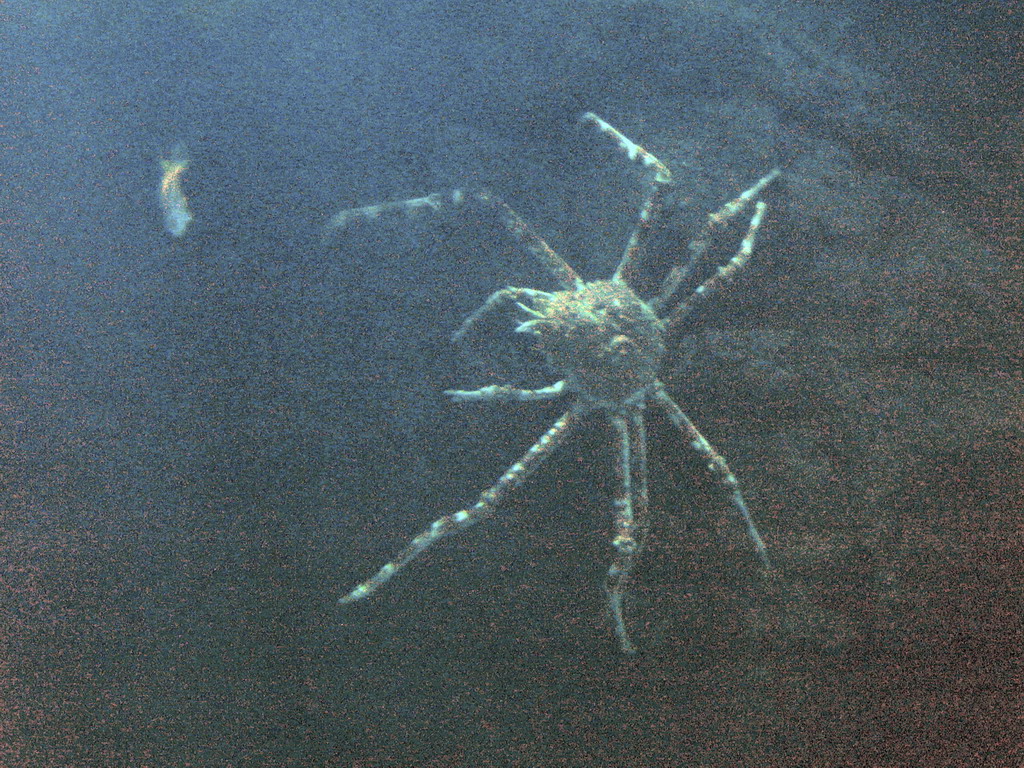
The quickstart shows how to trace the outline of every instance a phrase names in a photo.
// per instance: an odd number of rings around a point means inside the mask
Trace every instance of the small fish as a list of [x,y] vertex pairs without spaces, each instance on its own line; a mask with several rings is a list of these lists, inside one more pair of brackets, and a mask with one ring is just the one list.
[[193,218],[188,207],[188,203],[181,186],[181,176],[188,167],[189,161],[185,144],[179,143],[171,150],[170,159],[161,159],[162,176],[159,190],[161,206],[163,210],[165,228],[172,237],[181,237]]

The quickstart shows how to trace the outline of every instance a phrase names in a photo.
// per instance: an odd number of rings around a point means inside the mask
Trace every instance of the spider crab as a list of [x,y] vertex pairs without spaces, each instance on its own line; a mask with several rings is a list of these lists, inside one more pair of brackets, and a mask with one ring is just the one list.
[[[671,270],[654,299],[642,300],[631,286],[646,236],[672,181],[669,168],[597,115],[587,112],[580,120],[613,139],[628,158],[645,169],[649,189],[616,271],[610,279],[585,282],[514,210],[490,192],[454,192],[340,211],[332,218],[327,231],[391,212],[406,213],[476,201],[497,213],[516,240],[542,263],[561,287],[555,292],[512,286],[495,291],[453,334],[457,341],[483,316],[506,302],[514,302],[524,316],[515,331],[534,335],[549,364],[562,378],[548,387],[528,389],[494,385],[474,390],[450,390],[445,393],[456,402],[523,402],[575,395],[575,400],[553,424],[472,506],[438,518],[374,575],[352,589],[338,601],[346,605],[370,596],[433,543],[492,515],[509,492],[521,484],[574,432],[581,420],[593,413],[603,413],[615,433],[614,471],[617,488],[612,504],[614,557],[605,583],[614,630],[623,652],[635,653],[623,616],[623,598],[629,577],[642,551],[649,526],[647,440],[644,413],[648,406],[658,407],[681,432],[728,493],[765,568],[771,568],[767,554],[736,479],[722,455],[706,439],[668,393],[658,376],[668,333],[749,261],[766,206],[757,196],[780,172],[776,168],[711,215],[689,244],[689,259]],[[683,283],[693,276],[716,232],[754,202],[754,212],[737,253],[694,288],[687,298],[673,300]]]

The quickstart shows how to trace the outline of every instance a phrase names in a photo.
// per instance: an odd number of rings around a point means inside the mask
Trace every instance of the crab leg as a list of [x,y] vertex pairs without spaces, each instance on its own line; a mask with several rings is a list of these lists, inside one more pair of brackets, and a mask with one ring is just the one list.
[[752,254],[757,232],[761,225],[767,205],[760,200],[755,207],[755,212],[751,220],[746,234],[736,254],[727,262],[718,268],[715,273],[698,286],[688,298],[680,302],[663,321],[663,326],[668,332],[692,311],[693,307],[713,292],[728,283],[740,269],[746,265]]
[[615,466],[618,489],[614,502],[616,534],[612,542],[617,554],[607,573],[605,587],[616,634],[623,652],[632,653],[636,651],[625,626],[622,601],[630,574],[642,550],[647,528],[648,499],[646,469],[646,436],[642,414],[638,411],[630,411],[627,417],[612,415],[610,420],[617,434],[618,449]]
[[612,415],[610,420],[617,434],[617,453],[614,465],[618,488],[613,504],[615,511],[615,536],[612,542],[617,554],[607,573],[606,584],[610,612],[614,623],[615,632],[624,653],[636,653],[626,629],[622,609],[622,600],[629,574],[632,568],[637,546],[633,535],[634,523],[630,461],[631,457],[629,432],[625,417]]
[[[555,299],[551,293],[534,289],[510,286],[494,292],[487,298],[483,304],[466,318],[452,337],[453,342],[459,342],[474,324],[480,320],[484,315],[498,307],[501,303],[511,300],[518,301],[522,299],[543,299],[549,301]],[[520,304],[521,308],[531,314],[541,316],[531,309]]]
[[359,221],[373,221],[384,215],[395,213],[410,215],[428,209],[432,211],[437,211],[445,204],[450,203],[458,205],[464,201],[464,193],[458,188],[448,194],[436,193],[422,197],[341,210],[332,217],[326,227],[325,236],[329,235],[333,230],[345,227],[352,223]]
[[623,151],[631,161],[639,163],[649,170],[650,190],[639,210],[638,221],[631,234],[612,280],[629,282],[632,271],[638,261],[643,239],[648,231],[651,222],[660,210],[665,192],[672,183],[671,172],[659,159],[643,147],[633,142],[623,134],[594,113],[588,111],[580,119],[581,123],[594,125],[600,131],[615,140],[619,149]]
[[666,184],[671,182],[671,171],[658,158],[641,146],[633,142],[603,119],[592,112],[586,112],[580,118],[581,123],[594,125],[598,130],[614,139],[619,149],[623,151],[631,161],[639,163],[652,171],[656,181]]
[[468,192],[460,189],[455,189],[446,194],[437,193],[418,198],[342,210],[331,218],[325,230],[325,240],[334,229],[343,228],[356,221],[371,221],[391,212],[414,214],[426,209],[436,211],[449,204],[460,205],[472,199],[494,208],[511,234],[528,252],[537,257],[564,289],[577,289],[583,286],[583,281],[571,266],[560,256],[509,206],[497,196],[485,190]]
[[565,387],[565,381],[561,380],[549,386],[536,389],[524,389],[500,385],[491,385],[475,390],[446,390],[444,393],[457,403],[484,401],[513,402],[523,402],[552,399],[561,395]]
[[655,309],[666,306],[679,287],[693,272],[706,253],[713,233],[741,213],[760,192],[780,174],[780,170],[775,168],[734,199],[723,205],[719,210],[709,214],[703,227],[689,244],[690,257],[686,264],[673,267],[663,284],[660,295],[655,302]]
[[629,412],[629,419],[631,431],[631,448],[633,456],[632,466],[634,478],[634,515],[637,547],[636,556],[643,550],[649,525],[649,501],[647,463],[647,436],[643,410],[636,409]]
[[555,450],[560,446],[576,426],[578,414],[576,409],[571,409],[565,413],[493,485],[482,493],[472,507],[439,518],[413,540],[392,560],[386,564],[373,576],[355,587],[339,600],[339,604],[348,604],[369,596],[390,580],[393,576],[421,553],[443,537],[462,530],[491,515],[508,493],[519,485]]
[[663,386],[659,385],[654,391],[653,396],[654,401],[659,404],[678,429],[688,436],[691,447],[704,457],[708,462],[707,466],[710,471],[717,474],[721,481],[731,493],[731,501],[744,520],[749,535],[754,545],[756,553],[766,569],[772,569],[763,540],[758,532],[740,489],[738,481],[728,466],[723,456],[708,442],[678,405],[665,391]]
[[500,198],[485,190],[472,194],[475,199],[495,208],[506,227],[516,240],[529,252],[537,258],[559,283],[562,288],[569,290],[582,288],[584,283],[574,269],[559,255],[509,206]]

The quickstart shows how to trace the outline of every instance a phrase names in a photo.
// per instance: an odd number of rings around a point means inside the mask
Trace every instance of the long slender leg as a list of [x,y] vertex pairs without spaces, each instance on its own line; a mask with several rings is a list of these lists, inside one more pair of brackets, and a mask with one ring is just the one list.
[[691,447],[703,456],[708,462],[708,469],[716,474],[730,492],[732,503],[743,518],[759,559],[767,569],[772,569],[763,540],[758,532],[740,489],[738,481],[728,466],[723,456],[708,442],[682,410],[665,391],[663,385],[654,390],[653,398],[661,406],[672,421],[689,439]]
[[580,119],[581,123],[594,125],[603,133],[613,138],[618,146],[631,161],[641,164],[649,171],[649,191],[638,212],[638,221],[631,234],[612,280],[617,281],[629,281],[638,260],[644,237],[649,230],[650,223],[660,210],[665,192],[672,183],[671,171],[658,158],[641,146],[633,142],[623,134],[594,113],[588,111]]
[[482,493],[472,507],[438,518],[425,530],[411,541],[394,559],[386,564],[372,577],[358,585],[338,600],[340,604],[348,604],[367,597],[375,592],[418,555],[444,536],[460,531],[491,515],[507,494],[531,475],[544,459],[560,446],[576,425],[579,415],[574,408],[565,413],[493,485]]
[[613,503],[615,514],[615,535],[612,541],[613,547],[621,554],[633,554],[637,549],[637,543],[634,535],[635,527],[633,500],[631,457],[631,445],[629,427],[626,419],[619,415],[611,415],[610,420],[616,434],[617,451],[615,465],[616,478],[619,485],[618,491]]
[[624,652],[633,654],[636,650],[630,639],[625,625],[622,602],[631,572],[643,549],[649,525],[649,502],[647,476],[646,430],[642,410],[631,408],[625,419],[614,415],[611,420],[617,434],[618,452],[616,459],[616,478],[619,485],[615,501],[616,517],[615,525],[616,535],[613,541],[617,555],[606,576],[606,591],[617,637]]
[[444,393],[457,403],[488,401],[507,402],[522,402],[552,399],[561,395],[565,387],[565,380],[560,380],[551,386],[535,389],[523,389],[500,385],[491,385],[475,390],[446,390]]
[[609,609],[613,620],[615,632],[623,652],[632,653],[636,650],[629,637],[623,616],[622,599],[638,548],[634,535],[635,525],[633,501],[630,435],[626,419],[618,415],[611,415],[610,420],[616,434],[617,452],[614,464],[617,489],[613,504],[615,515],[615,535],[612,542],[616,555],[606,577],[606,591],[609,601]]
[[495,208],[510,233],[525,249],[538,258],[564,289],[571,290],[581,288],[584,283],[572,267],[560,256],[509,206],[500,198],[487,191],[472,193],[475,199]]
[[[452,340],[459,343],[472,326],[486,314],[495,309],[502,303],[506,301],[517,301],[521,299],[534,299],[551,300],[555,297],[551,293],[534,289],[510,286],[494,292],[487,298],[483,304],[466,318],[458,329],[453,335]],[[520,307],[529,313],[536,316],[541,316],[529,308],[520,304]]]
[[647,462],[647,438],[645,421],[642,410],[637,409],[629,411],[629,419],[631,434],[632,466],[634,479],[633,484],[633,500],[635,524],[635,534],[637,546],[637,556],[643,550],[650,525],[649,512],[649,500]]
[[627,156],[630,160],[641,164],[652,171],[660,183],[671,183],[671,171],[654,155],[641,146],[633,142],[603,119],[592,112],[586,112],[580,118],[580,122],[584,124],[592,124],[603,133],[615,139],[617,145]]
[[741,268],[746,265],[752,254],[758,230],[761,226],[766,208],[766,203],[759,201],[755,207],[755,212],[749,225],[748,230],[736,254],[727,262],[718,268],[716,272],[699,285],[687,299],[681,301],[662,322],[666,332],[670,330],[689,314],[698,303],[706,299],[711,293],[727,284]]
[[330,219],[326,228],[325,236],[330,234],[333,230],[345,227],[359,221],[373,221],[385,215],[396,213],[410,215],[426,210],[436,211],[448,203],[457,205],[463,203],[465,196],[462,190],[456,189],[447,194],[435,193],[422,197],[341,210]]
[[487,191],[467,191],[456,189],[447,194],[437,193],[423,197],[342,210],[331,218],[325,230],[325,240],[332,231],[358,221],[371,221],[391,213],[413,214],[426,209],[436,211],[447,205],[461,205],[471,199],[494,208],[511,234],[528,252],[537,257],[564,289],[574,289],[582,287],[583,281],[578,275],[516,212],[497,196]]
[[656,309],[666,306],[683,281],[691,275],[706,253],[711,239],[716,231],[742,212],[757,195],[781,173],[777,167],[771,171],[734,199],[726,203],[718,210],[708,215],[703,227],[689,244],[690,257],[686,264],[674,267],[664,281],[660,295],[656,301]]

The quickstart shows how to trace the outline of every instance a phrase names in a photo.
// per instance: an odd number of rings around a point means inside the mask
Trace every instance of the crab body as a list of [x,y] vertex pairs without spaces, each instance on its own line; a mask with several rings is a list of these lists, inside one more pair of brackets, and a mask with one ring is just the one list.
[[665,350],[664,333],[655,312],[624,283],[603,280],[586,283],[579,289],[554,292],[549,300],[538,299],[532,307],[543,316],[523,324],[535,332],[551,366],[562,374],[568,387],[585,399],[604,407],[621,406],[657,381],[657,374]]

